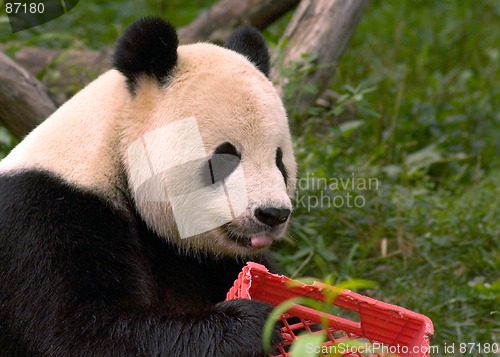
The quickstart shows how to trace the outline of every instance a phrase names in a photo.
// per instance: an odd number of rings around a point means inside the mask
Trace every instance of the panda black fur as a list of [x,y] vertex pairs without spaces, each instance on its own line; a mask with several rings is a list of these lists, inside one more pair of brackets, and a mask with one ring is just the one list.
[[[118,43],[114,60],[115,69],[107,72],[75,96],[29,135],[0,165],[0,356],[264,356],[261,339],[263,325],[271,308],[266,304],[248,300],[224,301],[225,295],[247,260],[257,261],[271,267],[272,263],[264,248],[283,235],[290,211],[296,170],[285,113],[278,96],[265,76],[269,70],[269,54],[258,32],[248,27],[235,32],[226,45],[234,52],[208,43],[177,47],[177,34],[169,24],[158,18],[146,18],[132,24]],[[208,155],[226,154],[239,156],[248,188],[248,209],[231,222],[195,238],[179,239],[170,205],[144,203],[133,189],[133,163],[126,161],[127,150],[134,141],[165,122],[188,116],[197,117]]]

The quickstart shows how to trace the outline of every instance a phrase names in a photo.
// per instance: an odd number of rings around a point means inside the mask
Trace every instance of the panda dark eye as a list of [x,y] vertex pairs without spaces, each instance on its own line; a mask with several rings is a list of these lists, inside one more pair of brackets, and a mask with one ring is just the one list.
[[236,168],[239,164],[241,159],[241,155],[237,151],[235,147],[231,143],[226,142],[218,146],[209,161],[210,170],[211,174],[211,179],[212,183],[222,181],[230,175]]
[[285,182],[287,185],[288,175],[287,171],[284,165],[282,160],[283,158],[283,154],[281,148],[278,148],[276,152],[276,165],[282,174]]
[[235,146],[228,142],[225,142],[217,147],[215,150],[214,154],[224,154],[236,156],[237,158],[241,159],[241,156],[237,151],[235,147]]

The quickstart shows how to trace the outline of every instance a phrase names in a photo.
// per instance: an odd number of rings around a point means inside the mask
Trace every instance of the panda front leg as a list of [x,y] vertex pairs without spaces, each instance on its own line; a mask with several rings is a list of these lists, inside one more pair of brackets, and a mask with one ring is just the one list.
[[252,357],[265,356],[262,341],[262,332],[263,324],[270,310],[269,305],[249,300],[235,300],[221,303],[210,313],[203,317],[195,316],[171,317],[129,313],[114,313],[108,310],[97,311],[93,306],[74,312],[72,316],[60,322],[57,332],[50,336],[43,333],[39,335],[37,352],[44,356],[156,356],[179,357],[189,356],[226,357]]
[[[4,301],[2,309],[13,310],[9,319],[0,318],[3,335],[0,339],[0,348],[6,356],[145,356],[183,357],[188,356],[225,357],[251,357],[266,356],[262,341],[263,326],[271,308],[268,304],[250,300],[234,300],[220,303],[202,314],[185,314],[160,312],[154,309],[141,311],[134,308],[127,309],[99,302],[90,302],[83,305],[74,303],[67,300],[70,296],[64,293],[59,287],[49,288],[38,287],[36,291],[31,293],[29,302],[23,301]],[[51,283],[44,281],[50,287]]]

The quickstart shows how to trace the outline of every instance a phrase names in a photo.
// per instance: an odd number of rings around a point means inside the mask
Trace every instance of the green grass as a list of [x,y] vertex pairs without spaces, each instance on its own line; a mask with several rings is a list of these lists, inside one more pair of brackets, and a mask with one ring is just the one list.
[[[500,343],[500,206],[497,201],[500,194],[500,35],[500,2],[495,0],[461,1],[457,0],[425,1],[373,0],[338,66],[331,88],[338,98],[332,107],[313,107],[306,113],[297,113],[289,106],[301,178],[330,179],[376,179],[379,185],[370,189],[310,187],[312,182],[302,179],[288,245],[284,242],[275,254],[288,275],[333,278],[336,283],[355,278],[369,279],[379,283],[379,288],[362,291],[376,298],[426,314],[433,320],[436,332],[432,344],[441,346],[465,342]],[[91,1],[82,2],[66,16],[28,32],[12,36],[0,11],[0,42],[9,43],[13,48],[31,45],[65,48],[110,46],[128,23],[138,16],[158,11],[180,27],[195,18],[202,7],[213,1],[159,1],[118,2],[104,6]],[[321,198],[327,203],[339,203],[348,194],[364,204],[359,207],[308,207],[304,202]],[[289,71],[292,85],[286,93],[291,103],[300,90],[301,71]],[[272,43],[276,43],[286,21],[282,21],[265,32]],[[0,155],[15,144],[5,132],[0,130]],[[469,355],[481,356],[476,350]]]

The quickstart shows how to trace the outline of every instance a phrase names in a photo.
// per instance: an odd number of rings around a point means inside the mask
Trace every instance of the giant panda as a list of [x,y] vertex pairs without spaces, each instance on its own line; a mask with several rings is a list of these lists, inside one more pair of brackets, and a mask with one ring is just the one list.
[[275,269],[267,247],[284,235],[292,208],[296,169],[286,114],[280,98],[269,79],[269,55],[262,37],[255,29],[247,26],[235,31],[224,47],[205,43],[178,46],[176,30],[161,18],[149,17],[134,22],[118,41],[114,54],[114,67],[79,92],[25,138],[0,164],[0,356],[220,356],[237,357],[265,355],[262,341],[262,327],[271,309],[267,304],[248,300],[225,301],[225,296],[246,261],[256,261]]

